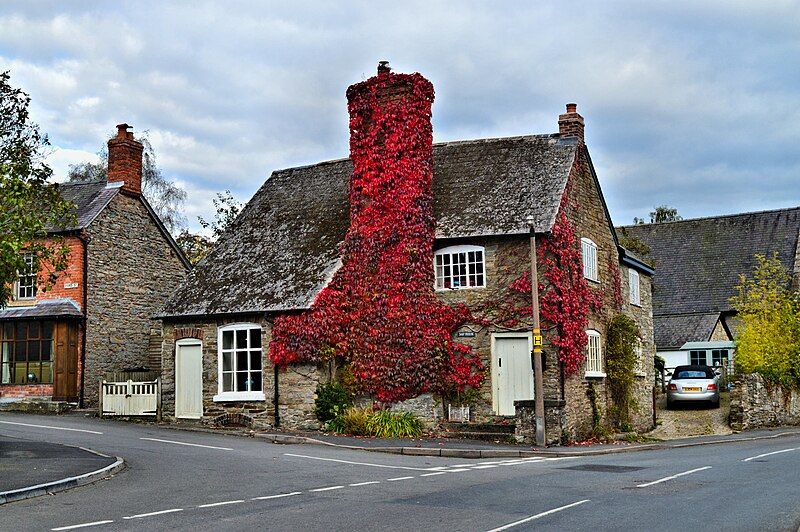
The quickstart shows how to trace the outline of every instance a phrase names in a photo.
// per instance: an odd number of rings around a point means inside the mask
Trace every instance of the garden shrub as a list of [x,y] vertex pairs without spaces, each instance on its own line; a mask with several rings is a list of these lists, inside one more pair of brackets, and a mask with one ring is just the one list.
[[315,400],[315,414],[318,420],[322,423],[326,423],[335,418],[346,410],[352,403],[353,399],[352,395],[345,386],[335,380],[327,383],[318,385],[316,391],[317,397]]
[[609,410],[610,421],[615,427],[623,430],[631,427],[630,411],[635,405],[633,390],[635,382],[635,368],[638,362],[635,348],[639,338],[639,330],[634,320],[623,314],[618,314],[612,318],[608,327],[606,339],[606,366],[608,389],[613,405]]
[[371,407],[350,407],[329,422],[326,427],[329,431],[356,436],[371,436],[389,438],[406,438],[419,437],[423,431],[423,422],[410,412],[393,412],[386,410],[375,410]]
[[327,429],[334,432],[356,436],[367,436],[371,435],[368,425],[368,421],[374,412],[372,407],[349,407],[327,424]]

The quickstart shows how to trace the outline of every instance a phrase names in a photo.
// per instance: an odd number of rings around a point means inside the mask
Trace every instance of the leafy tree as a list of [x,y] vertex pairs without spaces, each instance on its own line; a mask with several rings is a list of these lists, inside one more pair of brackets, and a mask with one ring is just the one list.
[[[187,192],[165,177],[157,164],[155,151],[148,137],[149,132],[145,131],[136,139],[143,143],[142,180],[142,192],[161,220],[170,232],[175,234],[185,227],[186,220],[183,214],[183,207],[187,197]],[[69,167],[68,181],[73,182],[107,181],[108,153],[104,147],[98,153],[100,161],[96,163],[88,162],[73,165]]]
[[17,279],[18,273],[29,269],[24,260],[23,252],[33,256],[33,271],[38,272],[39,279],[46,287],[54,282],[60,272],[66,268],[69,250],[58,237],[47,238],[47,227],[68,225],[74,217],[73,212],[74,205],[64,200],[59,193],[58,186],[49,184],[52,172],[43,160],[49,142],[47,136],[39,132],[38,126],[30,121],[28,108],[30,103],[29,95],[10,84],[10,72],[0,72],[0,307],[4,306],[11,296],[12,283]]
[[210,252],[213,247],[214,243],[210,238],[184,230],[176,239],[176,242],[182,250],[190,262],[194,265],[198,263]]
[[214,240],[218,239],[236,219],[242,208],[242,204],[234,199],[229,189],[216,194],[217,198],[213,199],[213,203],[215,208],[215,216],[212,221],[208,221],[202,217],[198,217],[199,224],[205,229],[210,229]]
[[[659,223],[677,221],[682,220],[682,217],[678,213],[677,209],[666,205],[662,205],[654,208],[649,214],[650,218],[650,223]],[[634,217],[633,223],[639,225],[647,223],[643,218]]]
[[741,275],[736,295],[730,300],[742,321],[737,339],[736,364],[737,372],[762,374],[766,379],[786,385],[800,386],[800,297],[791,288],[792,275],[782,264],[776,253],[770,257],[756,255],[757,264],[751,277]]
[[628,234],[624,227],[618,234],[619,243],[625,248],[644,257],[650,254],[652,250],[646,243],[636,236]]

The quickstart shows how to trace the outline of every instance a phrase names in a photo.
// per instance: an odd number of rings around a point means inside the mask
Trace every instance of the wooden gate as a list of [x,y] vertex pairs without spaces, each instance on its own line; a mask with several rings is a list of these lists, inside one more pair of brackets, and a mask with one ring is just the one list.
[[160,419],[161,415],[161,383],[160,378],[147,381],[135,381],[130,379],[125,381],[109,381],[101,378],[100,389],[100,416],[155,416]]

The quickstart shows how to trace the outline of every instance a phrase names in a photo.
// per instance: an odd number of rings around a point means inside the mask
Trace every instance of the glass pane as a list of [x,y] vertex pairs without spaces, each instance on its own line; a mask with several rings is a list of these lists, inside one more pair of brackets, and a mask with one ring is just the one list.
[[243,391],[250,391],[251,380],[249,377],[250,373],[245,371],[246,372],[236,372],[236,391],[242,392]]
[[36,361],[40,360],[40,341],[35,340],[27,342],[28,356],[28,360],[32,361]]
[[476,251],[475,254],[476,258],[476,262],[483,262],[483,252],[481,251]]
[[236,351],[236,371],[246,371],[248,368],[248,351]]
[[28,330],[28,338],[32,339],[35,338],[40,338],[41,326],[39,322],[30,322]]
[[254,351],[250,353],[250,370],[261,370],[261,359],[262,355],[261,351]]
[[44,322],[42,326],[42,338],[47,339],[51,339],[54,337],[53,334],[53,330],[54,326],[53,322]]
[[26,381],[26,364],[14,364],[13,378],[12,382],[18,384],[24,384]]
[[225,371],[233,371],[231,359],[232,361],[232,353],[228,352],[222,354],[222,363],[223,367],[222,370]]
[[9,322],[4,324],[3,329],[3,338],[5,339],[9,339],[13,338],[13,332],[14,328],[12,323],[10,322]]
[[49,384],[53,382],[52,379],[52,368],[50,362],[43,362],[41,366],[41,382]]
[[224,393],[225,392],[234,391],[232,387],[232,373],[223,373],[223,379],[222,383],[223,385],[222,389]]
[[238,349],[247,348],[247,330],[236,330],[236,348]]
[[476,286],[484,286],[484,281],[483,276],[482,274],[478,274],[476,277]]
[[262,391],[262,374],[254,372],[251,375],[251,391]]
[[44,340],[41,344],[41,358],[43,361],[47,361],[51,360],[52,348],[53,344],[53,340]]
[[0,384],[6,384],[10,383],[11,379],[10,370],[9,364],[0,364]]
[[260,328],[256,329],[249,329],[250,341],[250,348],[261,348],[261,329]]
[[3,342],[0,348],[0,362],[10,362],[11,360],[12,344],[9,342]]
[[451,256],[448,254],[442,256],[444,266],[445,265],[449,265],[450,263]]
[[31,384],[37,384],[41,382],[41,373],[39,364],[29,364],[28,371],[26,377],[26,383]]
[[443,256],[441,255],[437,255],[435,259],[436,259],[435,264],[438,265],[442,265],[443,263]]
[[21,342],[15,342],[15,361],[23,361],[27,360],[27,343],[23,341]]
[[23,339],[27,337],[27,323],[25,322],[17,322],[16,327],[16,339]]
[[475,262],[475,253],[474,251],[470,251],[469,253],[468,251],[468,258],[469,262]]
[[223,342],[222,349],[233,349],[233,331],[223,331],[222,336],[222,344]]

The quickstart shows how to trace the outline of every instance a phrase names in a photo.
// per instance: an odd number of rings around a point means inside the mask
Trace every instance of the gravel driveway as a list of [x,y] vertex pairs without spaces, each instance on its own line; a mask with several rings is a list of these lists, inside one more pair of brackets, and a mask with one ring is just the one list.
[[733,433],[728,425],[729,404],[730,402],[729,393],[723,391],[720,398],[720,408],[714,408],[705,404],[684,404],[676,405],[673,410],[667,410],[666,405],[666,394],[662,394],[657,401],[658,418],[659,426],[647,435],[658,439],[673,439],[704,435],[724,435]]

